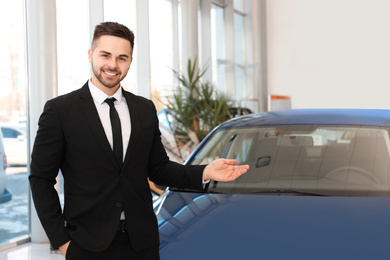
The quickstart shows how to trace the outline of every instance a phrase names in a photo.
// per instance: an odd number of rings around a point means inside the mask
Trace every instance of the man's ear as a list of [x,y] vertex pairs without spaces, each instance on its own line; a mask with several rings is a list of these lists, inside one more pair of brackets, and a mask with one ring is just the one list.
[[91,48],[90,50],[89,48],[88,53],[89,62],[92,63],[92,56],[93,52]]

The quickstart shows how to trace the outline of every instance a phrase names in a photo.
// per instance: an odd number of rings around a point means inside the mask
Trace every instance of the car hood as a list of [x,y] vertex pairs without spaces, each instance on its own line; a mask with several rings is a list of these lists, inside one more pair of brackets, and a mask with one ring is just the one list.
[[160,254],[162,260],[187,259],[282,259],[286,258],[305,259],[388,259],[390,255],[390,197],[332,197],[310,196],[244,195],[208,194],[176,192],[170,191],[162,196],[163,203],[155,207],[159,223],[160,237]]

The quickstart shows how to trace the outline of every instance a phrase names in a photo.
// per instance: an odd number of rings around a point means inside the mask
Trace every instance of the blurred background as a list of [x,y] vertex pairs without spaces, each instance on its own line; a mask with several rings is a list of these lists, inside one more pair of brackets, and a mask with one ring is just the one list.
[[[27,178],[30,150],[37,128],[37,122],[45,101],[51,98],[80,88],[92,75],[87,55],[94,26],[102,21],[114,21],[124,24],[135,32],[134,59],[129,74],[121,84],[126,90],[153,100],[159,113],[164,142],[171,159],[183,162],[192,150],[213,127],[230,118],[248,113],[297,108],[367,108],[390,109],[390,103],[386,97],[390,92],[390,15],[390,1],[383,0],[58,0],[0,0],[0,21],[1,35],[0,48],[4,54],[0,60],[0,124],[5,155],[3,159],[6,178],[1,178],[13,198],[0,200],[0,250],[27,241],[45,241],[45,237],[31,205]],[[197,97],[199,114],[184,115],[175,101],[179,98],[189,104],[192,98],[190,88],[201,89],[202,85],[208,90]],[[215,107],[206,106],[217,100],[226,107],[217,122],[198,115],[209,114]],[[189,71],[201,78],[189,85],[183,84],[185,78],[191,81]],[[59,176],[58,189],[61,194],[61,180]]]

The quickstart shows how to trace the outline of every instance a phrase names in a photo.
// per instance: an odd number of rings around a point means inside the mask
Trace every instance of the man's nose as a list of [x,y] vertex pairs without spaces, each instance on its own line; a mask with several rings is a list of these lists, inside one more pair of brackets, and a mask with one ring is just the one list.
[[107,65],[110,67],[108,68],[114,69],[118,67],[118,64],[116,59],[115,58],[111,58],[113,59],[110,59]]

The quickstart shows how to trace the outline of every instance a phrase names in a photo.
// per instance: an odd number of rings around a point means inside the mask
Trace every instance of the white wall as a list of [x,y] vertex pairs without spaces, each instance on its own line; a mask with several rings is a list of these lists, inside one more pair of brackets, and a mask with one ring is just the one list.
[[390,109],[390,1],[386,0],[266,0],[267,13],[268,85],[268,94],[290,95],[292,99],[292,108],[379,108]]

